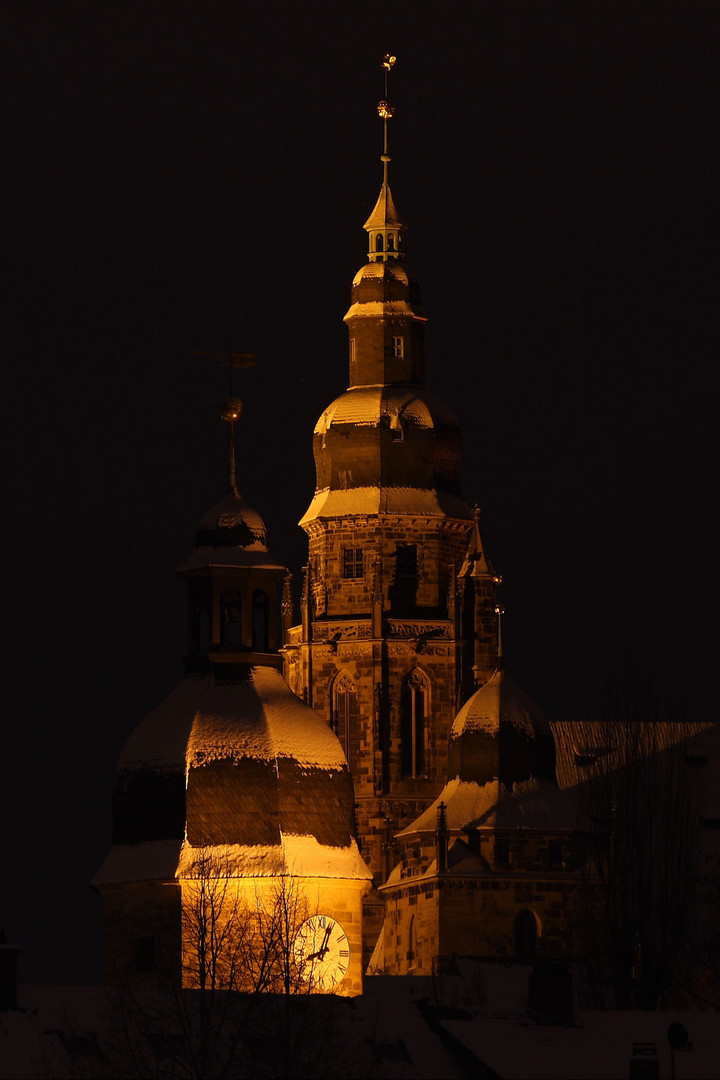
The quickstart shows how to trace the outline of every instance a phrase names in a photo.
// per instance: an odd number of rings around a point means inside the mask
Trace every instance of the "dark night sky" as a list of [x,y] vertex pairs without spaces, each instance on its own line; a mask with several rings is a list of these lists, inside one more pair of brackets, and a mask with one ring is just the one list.
[[716,297],[717,140],[712,117],[719,57],[716,3],[581,3],[260,5],[237,1],[211,4],[13,3],[3,6],[4,193],[5,530],[6,678],[2,775],[4,868],[0,926],[25,949],[22,973],[27,980],[85,981],[100,977],[101,906],[88,885],[108,846],[114,762],[132,728],[180,676],[185,629],[183,588],[172,574],[191,548],[197,518],[223,491],[222,373],[190,350],[233,348],[258,352],[260,365],[237,381],[247,409],[240,442],[240,488],[267,520],[272,550],[298,573],[306,547],[297,523],[313,492],[312,429],[319,413],[346,385],[346,312],[351,280],[366,251],[362,225],[379,192],[381,55],[395,52],[392,184],[429,315],[430,386],[455,408],[464,430],[464,489],[482,508],[487,547],[504,581],[507,666],[553,718],[588,715],[606,674],[632,653],[651,658],[662,681],[691,690],[699,709],[712,710],[718,636],[713,514],[718,491]]

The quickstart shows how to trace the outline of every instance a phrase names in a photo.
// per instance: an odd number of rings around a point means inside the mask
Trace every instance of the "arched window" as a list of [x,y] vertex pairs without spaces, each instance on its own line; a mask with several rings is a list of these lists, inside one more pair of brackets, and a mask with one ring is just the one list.
[[423,777],[427,771],[427,724],[428,684],[426,678],[416,669],[409,674],[403,686],[401,700],[401,752],[402,774],[406,777]]
[[540,934],[540,926],[538,917],[533,911],[526,909],[516,915],[513,926],[513,951],[516,958],[530,959],[536,955],[538,939]]
[[240,591],[232,589],[226,589],[221,592],[220,599],[221,644],[226,647],[242,647],[242,595]]
[[376,252],[383,252],[383,239],[382,234],[378,234],[376,238]]
[[388,237],[388,251],[395,251],[394,242],[394,234],[389,232]]
[[357,762],[357,745],[358,739],[357,722],[358,716],[356,687],[352,678],[347,672],[343,672],[336,678],[333,690],[333,728],[340,741],[352,772],[354,773]]
[[266,591],[259,589],[253,591],[252,602],[252,649],[257,652],[269,652],[269,601]]

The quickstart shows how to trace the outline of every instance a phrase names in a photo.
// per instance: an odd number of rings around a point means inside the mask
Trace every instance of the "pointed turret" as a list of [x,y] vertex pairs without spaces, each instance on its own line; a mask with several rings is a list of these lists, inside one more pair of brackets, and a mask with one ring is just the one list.
[[485,684],[501,665],[500,620],[501,610],[498,605],[498,587],[501,581],[486,556],[479,526],[480,509],[475,505],[473,516],[474,520],[469,534],[467,549],[458,577],[463,603],[464,638],[469,647],[468,661],[465,665],[463,681],[463,696],[465,700],[479,687]]

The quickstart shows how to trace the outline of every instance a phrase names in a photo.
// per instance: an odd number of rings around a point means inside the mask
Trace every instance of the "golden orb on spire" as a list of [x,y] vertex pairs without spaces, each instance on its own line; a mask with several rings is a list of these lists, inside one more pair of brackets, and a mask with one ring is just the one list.
[[221,419],[227,422],[233,423],[238,420],[242,414],[243,408],[243,404],[240,399],[230,397],[222,405],[220,413]]
[[394,106],[390,105],[386,100],[381,100],[378,104],[378,113],[381,118],[385,120],[391,118],[394,112]]

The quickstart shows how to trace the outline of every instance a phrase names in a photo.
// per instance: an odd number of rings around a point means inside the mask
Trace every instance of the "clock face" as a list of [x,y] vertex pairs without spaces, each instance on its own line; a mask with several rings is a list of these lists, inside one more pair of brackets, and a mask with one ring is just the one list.
[[349,941],[345,932],[341,925],[329,916],[317,914],[301,924],[294,943],[294,957],[303,980],[311,983],[313,988],[323,992],[332,992],[344,977],[349,967],[350,955]]

